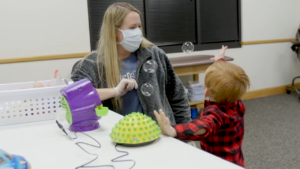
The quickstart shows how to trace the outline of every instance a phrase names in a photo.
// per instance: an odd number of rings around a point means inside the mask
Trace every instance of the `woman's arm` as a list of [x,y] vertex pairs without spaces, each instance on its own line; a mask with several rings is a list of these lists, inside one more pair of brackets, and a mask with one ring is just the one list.
[[[113,88],[100,88],[100,82],[96,64],[94,61],[85,59],[87,60],[80,61],[76,63],[75,63],[74,67],[72,71],[71,79],[75,82],[79,81],[83,79],[89,79],[91,82],[94,88],[96,88],[97,92],[99,96],[102,101],[107,100],[111,98],[116,97],[116,90]],[[96,54],[92,53],[87,57],[89,57],[94,60],[96,56],[92,56]]]
[[127,92],[138,88],[138,86],[135,80],[133,79],[122,79],[118,85],[117,87],[113,88],[97,89],[98,95],[99,95],[101,100],[106,100],[114,97],[118,98],[126,94]]
[[99,76],[97,72],[97,65],[93,62],[84,60],[82,63],[78,63],[74,69],[73,70],[71,78],[75,82],[86,78],[90,80],[93,85],[96,89],[99,96],[102,101],[110,99],[115,97],[118,98],[122,96],[127,93],[127,92],[137,88],[138,87],[136,81],[133,79],[122,79],[118,85],[114,88],[100,88],[100,83]]
[[83,79],[87,79],[90,80],[94,88],[100,88],[100,86],[101,86],[97,68],[96,59],[97,54],[95,53],[91,53],[86,59],[76,62],[71,73],[71,79],[75,82],[79,81]]
[[100,98],[102,101],[110,99],[116,97],[116,90],[113,88],[107,88],[103,89],[96,89]]

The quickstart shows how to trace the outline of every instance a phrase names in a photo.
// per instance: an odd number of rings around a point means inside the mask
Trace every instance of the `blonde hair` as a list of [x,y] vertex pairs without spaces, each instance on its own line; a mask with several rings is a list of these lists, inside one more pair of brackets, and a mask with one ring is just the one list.
[[207,89],[209,94],[216,102],[223,103],[232,103],[238,100],[245,94],[247,90],[250,86],[250,82],[249,78],[242,68],[234,64],[227,62],[221,61],[217,61],[219,62],[216,62],[207,69],[205,77],[205,85]]
[[[119,3],[115,3],[109,6],[106,11],[104,15],[102,24],[100,32],[100,38],[97,45],[97,63],[99,78],[101,83],[101,87],[107,86],[105,87],[110,88],[115,87],[119,84],[121,75],[121,69],[122,61],[119,59],[117,51],[116,29],[120,28],[122,24],[124,19],[128,13],[133,11],[137,13],[141,16],[140,11],[128,3],[121,2]],[[113,98],[112,101],[114,108],[117,110],[121,109],[122,105],[122,99],[117,99]],[[144,48],[154,45],[144,37],[141,43],[141,47]],[[141,29],[142,31],[142,26]]]

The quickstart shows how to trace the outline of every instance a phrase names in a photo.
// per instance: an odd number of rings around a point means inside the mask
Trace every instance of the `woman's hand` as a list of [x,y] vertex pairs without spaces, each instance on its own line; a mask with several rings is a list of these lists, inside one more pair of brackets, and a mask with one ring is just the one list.
[[212,58],[211,59],[211,60],[215,60],[216,61],[225,57],[225,52],[227,48],[228,50],[228,46],[226,46],[222,45],[222,49],[221,47],[219,54],[217,54]]
[[135,80],[133,79],[122,79],[118,85],[118,86],[114,88],[116,91],[116,98],[118,98],[124,95],[129,91],[134,90],[132,89],[137,89],[138,87],[138,86]]
[[159,110],[159,114],[157,111],[154,111],[154,113],[156,117],[158,124],[160,127],[163,135],[174,137],[178,136],[177,135],[177,133],[175,129],[170,125],[170,121],[169,120],[165,115],[165,113],[161,110]]

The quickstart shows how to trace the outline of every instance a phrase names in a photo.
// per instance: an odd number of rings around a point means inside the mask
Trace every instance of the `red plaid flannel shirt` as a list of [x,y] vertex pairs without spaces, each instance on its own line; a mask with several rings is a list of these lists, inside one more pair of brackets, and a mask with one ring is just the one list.
[[[206,151],[243,167],[245,166],[242,150],[242,144],[244,132],[244,120],[245,108],[243,102],[240,100],[234,103],[230,104],[225,104],[207,101],[205,101],[205,107],[201,114],[200,119],[193,120],[191,123],[183,124],[179,124],[174,127],[177,133],[177,137],[182,140],[199,140],[201,143],[201,148]],[[206,129],[206,134],[198,136],[193,134],[202,128]]]

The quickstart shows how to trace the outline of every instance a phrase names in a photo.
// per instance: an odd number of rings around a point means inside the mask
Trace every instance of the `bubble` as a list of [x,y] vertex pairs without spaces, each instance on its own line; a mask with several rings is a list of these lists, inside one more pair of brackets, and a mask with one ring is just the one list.
[[145,62],[143,66],[143,70],[148,73],[152,73],[156,72],[158,66],[156,62],[157,61],[151,60],[149,60]]
[[147,96],[151,96],[154,90],[153,86],[151,84],[147,83],[143,84],[141,87],[141,91],[143,95]]
[[182,46],[182,51],[185,53],[190,53],[194,51],[194,46],[192,42],[185,42]]

